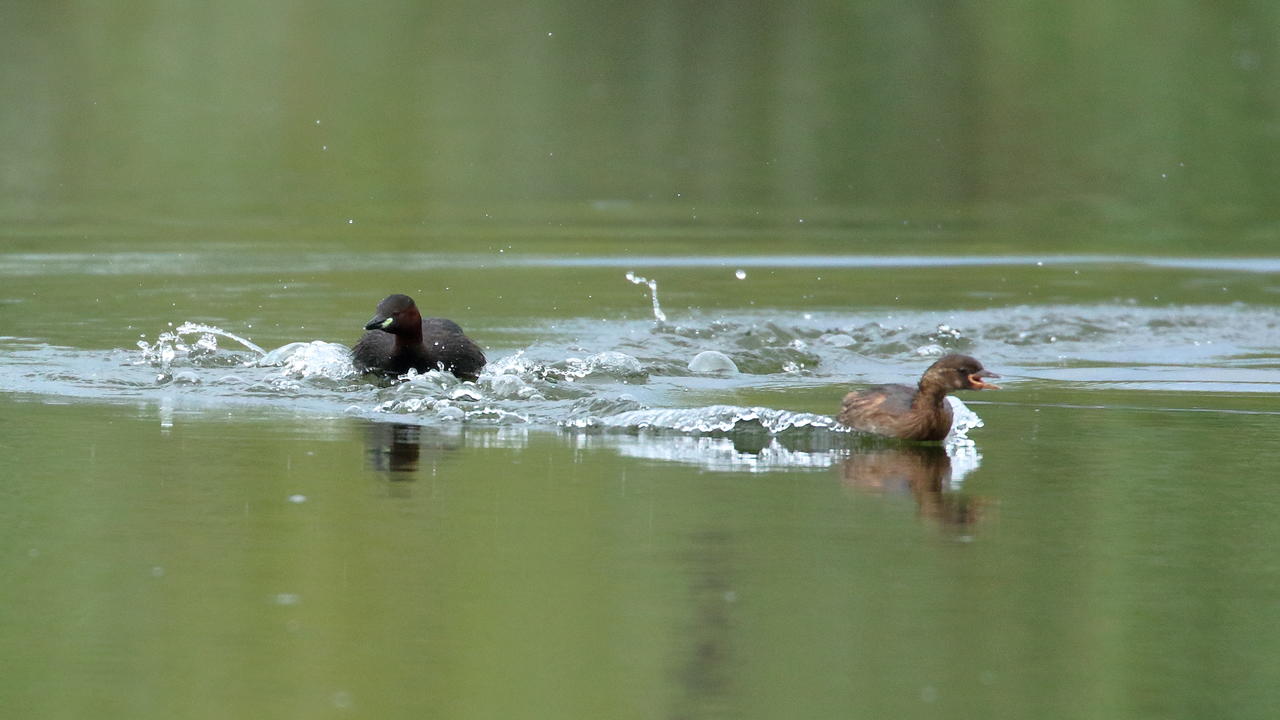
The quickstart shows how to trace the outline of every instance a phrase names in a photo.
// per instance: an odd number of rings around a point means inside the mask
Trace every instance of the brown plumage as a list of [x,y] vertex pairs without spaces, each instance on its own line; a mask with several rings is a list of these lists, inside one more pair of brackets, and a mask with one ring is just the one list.
[[843,400],[838,422],[858,430],[902,439],[932,441],[944,439],[952,426],[953,414],[945,398],[951,391],[964,390],[1000,389],[997,385],[983,382],[982,378],[1000,377],[986,369],[974,358],[958,354],[949,354],[939,359],[925,371],[916,387],[898,384],[883,385],[849,393]]
[[410,368],[420,372],[439,369],[450,372],[461,379],[474,381],[487,361],[480,347],[464,334],[462,328],[452,321],[444,318],[422,318],[412,298],[396,293],[379,302],[375,316],[364,326],[367,331],[353,348],[353,363],[359,372],[376,372],[393,377],[407,373]]

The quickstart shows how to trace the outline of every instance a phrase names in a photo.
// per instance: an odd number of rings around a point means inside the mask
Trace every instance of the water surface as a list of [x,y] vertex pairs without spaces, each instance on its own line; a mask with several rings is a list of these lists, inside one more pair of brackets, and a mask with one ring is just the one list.
[[[898,718],[1272,718],[1280,701],[1278,515],[1280,355],[1275,41],[1276,10],[1260,4],[1131,10],[1107,4],[1024,6],[805,1],[783,4],[415,3],[388,1],[374,13],[354,4],[7,4],[0,8],[0,682],[5,717]],[[938,447],[891,444],[838,429],[830,417],[850,387],[912,380],[943,352],[969,352],[1004,376],[1001,392],[963,394],[961,431]],[[378,300],[395,291],[463,324],[492,360],[477,384],[430,372],[391,386],[352,374],[346,353]],[[691,371],[703,352],[725,353],[738,372]]]
[[[868,716],[987,712],[1071,716],[1080,702],[1119,715],[1268,706],[1275,698],[1271,605],[1280,573],[1267,548],[1280,496],[1271,491],[1280,381],[1273,273],[1214,262],[942,260],[908,265],[888,259],[636,262],[656,283],[664,321],[655,320],[650,287],[631,283],[615,262],[421,259],[400,270],[363,266],[359,254],[331,259],[358,282],[445,272],[458,289],[419,295],[465,321],[492,361],[477,384],[430,372],[390,386],[353,375],[346,353],[378,293],[355,299],[322,269],[280,284],[268,255],[255,270],[230,271],[161,253],[133,271],[90,276],[92,263],[63,255],[45,266],[11,256],[0,381],[6,441],[6,644],[28,648],[5,694],[38,714],[181,712],[193,699],[237,713],[393,715],[419,708],[473,716],[516,715],[531,702],[564,716],[824,715],[855,706]],[[844,391],[857,384],[910,380],[940,352],[972,352],[1005,376],[1002,392],[965,395],[974,427],[940,447],[889,445],[841,431],[829,419]],[[729,354],[739,373],[693,373],[687,363],[706,349]],[[95,312],[61,317],[62,306],[38,301],[52,286]],[[155,285],[154,303],[121,302],[117,289]],[[488,294],[537,297],[492,309]]]

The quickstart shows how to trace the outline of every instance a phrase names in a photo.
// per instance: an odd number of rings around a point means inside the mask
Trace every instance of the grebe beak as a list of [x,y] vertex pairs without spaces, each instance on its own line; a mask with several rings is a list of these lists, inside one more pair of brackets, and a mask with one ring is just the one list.
[[364,327],[365,330],[372,330],[376,329],[383,330],[387,330],[395,321],[394,317],[385,317],[381,315],[375,315]]
[[999,375],[987,370],[981,370],[968,376],[971,389],[978,390],[984,390],[1001,389],[999,385],[985,382],[981,378],[999,378]]

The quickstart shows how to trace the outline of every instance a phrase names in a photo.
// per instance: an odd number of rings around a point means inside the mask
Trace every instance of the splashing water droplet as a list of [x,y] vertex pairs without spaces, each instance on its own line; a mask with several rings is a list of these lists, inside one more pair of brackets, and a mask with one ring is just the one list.
[[637,275],[634,272],[628,271],[625,276],[628,281],[638,285],[646,285],[650,290],[652,301],[654,318],[658,322],[666,322],[667,318],[665,314],[660,307],[657,289],[657,281],[648,279]]
[[245,347],[262,355],[267,354],[264,349],[249,341],[232,333],[222,330],[214,326],[205,325],[196,323],[184,322],[174,331],[177,334],[204,333],[210,335],[220,335],[237,342]]
[[698,353],[688,364],[689,371],[702,373],[737,373],[739,369],[731,357],[720,351],[710,350]]

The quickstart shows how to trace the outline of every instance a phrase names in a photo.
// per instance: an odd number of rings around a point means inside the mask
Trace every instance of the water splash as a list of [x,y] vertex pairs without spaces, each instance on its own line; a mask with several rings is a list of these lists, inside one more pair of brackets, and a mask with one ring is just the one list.
[[979,468],[983,455],[970,440],[969,444],[961,444],[945,443],[944,449],[951,462],[950,474],[948,480],[948,489],[958,489],[962,484],[966,476],[970,474]]
[[[166,371],[177,358],[203,359],[213,359],[218,349],[218,336],[228,338],[263,356],[267,354],[261,347],[239,336],[216,327],[197,323],[185,322],[173,330],[161,333],[154,344],[141,339],[135,344],[142,352],[142,363],[156,366]],[[200,337],[193,342],[188,342],[183,336],[200,333]]]
[[643,365],[637,358],[624,353],[613,351],[605,351],[582,358],[570,357],[563,362],[564,377],[569,380],[580,379],[591,377],[606,377],[625,381],[648,377]]
[[185,322],[173,331],[178,336],[195,333],[202,333],[206,335],[220,336],[228,338],[261,355],[266,355],[266,350],[246,339],[232,333],[213,326],[189,322]]
[[839,463],[848,454],[842,450],[811,450],[790,448],[777,438],[772,436],[763,446],[744,448],[732,438],[707,436],[671,436],[655,437],[651,434],[635,435],[601,435],[581,434],[576,437],[576,446],[582,449],[609,448],[627,457],[695,465],[711,471],[760,473],[783,470],[804,470],[827,469]]
[[774,434],[800,428],[817,428],[847,433],[847,428],[838,424],[833,417],[760,407],[742,407],[726,405],[713,405],[700,408],[674,408],[633,410],[606,416],[593,416],[573,418],[562,421],[561,426],[568,428],[599,428],[641,430],[659,429],[685,433],[728,433],[756,428]]
[[285,376],[303,379],[317,377],[339,380],[348,378],[357,374],[351,362],[350,352],[345,345],[321,341],[291,343],[269,352],[255,362],[246,363],[247,366],[268,367],[280,367]]
[[[543,348],[529,348],[487,364],[481,376],[480,383],[490,387],[502,387],[504,392],[525,393],[512,377],[528,384],[542,384],[537,392],[560,397],[570,395],[576,397],[583,392],[566,385],[582,380],[601,381],[615,380],[630,383],[644,382],[651,372],[644,362],[630,354],[609,350],[581,356],[557,357],[554,348],[544,354]],[[550,392],[551,386],[559,389]]]
[[716,350],[707,350],[699,353],[689,362],[688,369],[693,372],[702,373],[735,373],[739,372],[737,365],[727,354]]
[[959,398],[950,395],[945,398],[950,405],[953,413],[953,426],[947,438],[961,444],[966,443],[973,444],[967,435],[970,430],[983,427],[984,423],[980,417],[963,403]]
[[952,428],[943,442],[944,449],[951,461],[950,487],[958,487],[965,477],[979,466],[982,456],[973,440],[968,437],[968,431],[985,426],[982,419],[955,396],[947,396],[946,400],[950,404],[953,414]]
[[641,285],[647,285],[650,291],[652,302],[654,318],[658,323],[665,323],[667,320],[665,313],[661,310],[658,297],[657,281],[648,279],[637,275],[632,271],[628,271],[625,275],[626,279],[634,284]]
[[[261,356],[266,354],[262,348],[245,339],[216,327],[192,322],[184,322],[173,330],[161,333],[154,344],[141,339],[135,344],[141,352],[141,358],[132,364],[150,365],[159,369],[154,381],[161,385],[180,378],[189,384],[196,384],[201,380],[193,375],[183,374],[181,378],[173,373],[173,364],[181,358],[194,366],[213,367],[242,364],[249,365],[242,358],[232,354],[218,353],[218,337],[223,337],[237,342]],[[189,342],[184,336],[199,333],[199,338]]]

